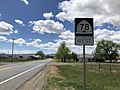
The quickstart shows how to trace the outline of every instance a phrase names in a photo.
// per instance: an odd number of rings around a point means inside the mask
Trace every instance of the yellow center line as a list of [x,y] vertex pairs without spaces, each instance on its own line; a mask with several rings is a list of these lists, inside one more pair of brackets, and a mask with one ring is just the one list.
[[0,68],[0,71],[5,70],[6,70],[10,69],[15,68],[23,65],[19,65],[17,66],[12,66],[4,68]]

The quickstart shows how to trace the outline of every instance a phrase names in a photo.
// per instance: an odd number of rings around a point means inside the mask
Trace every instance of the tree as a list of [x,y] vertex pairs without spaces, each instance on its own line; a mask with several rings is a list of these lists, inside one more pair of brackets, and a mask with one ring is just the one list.
[[98,42],[97,45],[97,46],[95,50],[94,56],[96,61],[106,60],[110,60],[111,63],[112,61],[112,59],[116,59],[116,58],[118,55],[118,50],[120,47],[120,45],[111,41],[106,40],[102,40]]
[[50,58],[50,56],[48,55],[46,55],[46,58]]
[[41,57],[41,59],[44,59],[45,58],[45,54],[41,51],[37,51],[36,55],[42,56]]
[[71,54],[71,59],[75,60],[77,63],[78,59],[77,54],[73,52]]
[[24,56],[19,56],[20,59],[24,58],[22,57]]
[[56,58],[61,59],[61,61],[67,62],[66,61],[67,57],[68,58],[70,51],[71,50],[67,47],[65,42],[62,42],[58,48],[56,55]]

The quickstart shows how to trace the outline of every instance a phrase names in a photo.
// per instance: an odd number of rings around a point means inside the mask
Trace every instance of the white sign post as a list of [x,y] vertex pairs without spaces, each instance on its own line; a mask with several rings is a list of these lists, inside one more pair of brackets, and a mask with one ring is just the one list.
[[83,90],[86,90],[86,71],[85,56],[85,45],[94,45],[94,39],[93,34],[94,36],[93,31],[93,18],[75,18],[75,45],[83,45],[83,74],[84,82],[84,86]]

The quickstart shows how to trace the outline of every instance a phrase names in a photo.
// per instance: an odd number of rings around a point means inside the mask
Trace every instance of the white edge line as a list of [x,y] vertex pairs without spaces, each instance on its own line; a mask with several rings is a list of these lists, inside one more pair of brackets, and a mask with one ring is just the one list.
[[[36,66],[23,72],[16,75],[12,77],[1,82],[0,81],[0,85],[13,79],[26,73],[42,65],[40,64]],[[42,62],[42,64],[43,64],[43,63]]]

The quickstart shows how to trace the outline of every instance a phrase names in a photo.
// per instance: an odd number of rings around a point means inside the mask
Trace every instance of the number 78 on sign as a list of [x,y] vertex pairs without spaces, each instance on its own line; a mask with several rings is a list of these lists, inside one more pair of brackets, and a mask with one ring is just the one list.
[[93,18],[75,18],[75,36],[93,36]]

